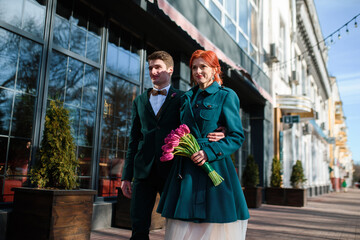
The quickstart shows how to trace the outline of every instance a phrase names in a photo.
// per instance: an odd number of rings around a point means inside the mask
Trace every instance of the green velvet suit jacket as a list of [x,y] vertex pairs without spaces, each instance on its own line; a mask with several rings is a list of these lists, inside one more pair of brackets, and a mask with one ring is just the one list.
[[152,170],[156,169],[158,174],[165,180],[170,170],[173,161],[165,162],[160,162],[160,158],[162,154],[162,150],[161,148],[164,144],[164,139],[169,133],[180,125],[180,98],[183,92],[172,87],[170,87],[166,99],[157,116],[155,115],[149,100],[149,93],[151,89],[149,89],[134,100],[132,108],[132,124],[130,137],[122,176],[122,180],[143,179],[147,178]]

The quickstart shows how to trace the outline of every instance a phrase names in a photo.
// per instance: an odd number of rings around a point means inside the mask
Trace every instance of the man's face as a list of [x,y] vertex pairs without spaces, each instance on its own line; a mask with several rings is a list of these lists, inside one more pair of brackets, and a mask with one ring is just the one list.
[[150,77],[152,81],[153,85],[157,86],[158,87],[165,87],[170,84],[170,78],[173,72],[173,68],[171,67],[167,68],[165,62],[159,59],[155,59],[157,60],[150,60],[149,63],[149,71]]

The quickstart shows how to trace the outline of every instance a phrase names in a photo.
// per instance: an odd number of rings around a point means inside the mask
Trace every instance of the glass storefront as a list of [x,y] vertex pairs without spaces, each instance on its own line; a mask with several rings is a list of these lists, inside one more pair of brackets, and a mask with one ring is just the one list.
[[98,189],[98,197],[116,196],[119,185],[130,132],[132,100],[146,88],[151,86],[146,63],[146,43],[108,18],[101,10],[82,1],[48,0],[0,0],[0,168],[0,203],[13,202],[13,193],[10,188],[21,186],[28,181],[27,175],[40,143],[45,112],[49,102],[58,99],[64,103],[66,108],[70,110],[73,137],[77,146],[77,156],[80,162],[80,182],[82,188]]

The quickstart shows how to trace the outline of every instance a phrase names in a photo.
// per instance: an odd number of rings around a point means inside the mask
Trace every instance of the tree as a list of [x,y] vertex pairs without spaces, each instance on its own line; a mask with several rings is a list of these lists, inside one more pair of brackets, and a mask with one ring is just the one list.
[[281,165],[279,159],[278,159],[275,157],[274,157],[272,162],[272,166],[271,181],[270,183],[271,187],[281,187],[282,180],[281,177]]
[[45,126],[40,151],[40,158],[33,169],[31,169],[30,174],[31,182],[42,188],[76,189],[79,185],[78,178],[79,161],[76,157],[76,147],[71,132],[69,116],[69,112],[60,101],[50,101],[50,107],[47,111],[45,121]]
[[292,187],[295,188],[300,188],[302,185],[306,180],[303,169],[302,164],[300,160],[297,160],[295,164],[294,166],[293,164],[292,173],[290,179]]
[[243,183],[245,187],[256,187],[259,183],[259,175],[258,164],[256,164],[256,163],[253,156],[251,155],[250,154],[247,158],[247,161],[243,176]]

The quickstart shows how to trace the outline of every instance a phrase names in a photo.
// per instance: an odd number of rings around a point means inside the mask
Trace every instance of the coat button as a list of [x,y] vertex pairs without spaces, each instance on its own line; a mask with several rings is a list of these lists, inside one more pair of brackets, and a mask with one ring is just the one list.
[[200,106],[197,104],[196,103],[195,108],[198,108]]
[[220,152],[216,155],[221,156],[222,154],[222,152]]

